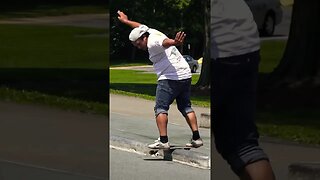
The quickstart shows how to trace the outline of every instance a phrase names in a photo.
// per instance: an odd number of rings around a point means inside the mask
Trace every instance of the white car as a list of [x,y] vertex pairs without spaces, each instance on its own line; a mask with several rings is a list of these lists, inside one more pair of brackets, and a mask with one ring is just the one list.
[[257,23],[258,28],[262,36],[272,36],[274,32],[275,26],[279,24],[281,22],[283,14],[281,6],[280,0],[245,0],[251,10],[256,23]]

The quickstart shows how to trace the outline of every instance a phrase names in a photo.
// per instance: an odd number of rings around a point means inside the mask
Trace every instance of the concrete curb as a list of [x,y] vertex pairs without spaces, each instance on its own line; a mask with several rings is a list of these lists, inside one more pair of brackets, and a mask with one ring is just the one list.
[[198,123],[200,128],[209,128],[211,127],[210,122],[210,114],[206,113],[201,113],[201,115],[199,119],[198,118]]
[[[198,167],[206,169],[210,169],[210,157],[202,153],[193,151],[191,150],[189,151],[177,149],[171,155],[171,157],[165,157],[168,155],[161,153],[164,151],[160,151],[159,155],[163,157],[164,157],[165,160],[171,160]],[[110,136],[110,145],[117,147],[135,151],[139,153],[148,154],[149,154],[150,149],[148,148],[146,143],[139,142],[134,140],[117,136]]]
[[313,162],[315,163],[309,162],[300,162],[298,163],[294,163],[289,166],[289,180],[319,180],[320,178],[320,163]]

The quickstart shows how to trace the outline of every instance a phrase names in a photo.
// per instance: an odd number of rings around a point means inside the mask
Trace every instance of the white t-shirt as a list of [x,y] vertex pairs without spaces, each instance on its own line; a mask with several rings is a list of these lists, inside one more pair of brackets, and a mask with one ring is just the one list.
[[148,32],[150,33],[148,39],[147,45],[149,54],[149,58],[153,65],[155,71],[159,80],[167,79],[174,80],[181,80],[191,78],[192,74],[190,68],[188,64],[179,51],[175,46],[171,46],[168,48],[163,47],[162,44],[164,40],[168,38],[166,35],[157,30],[149,28]]
[[260,42],[259,35],[256,24],[253,18],[251,11],[247,5],[243,0],[211,0],[211,58],[215,59],[218,58],[228,57],[245,54],[256,51],[260,49]]

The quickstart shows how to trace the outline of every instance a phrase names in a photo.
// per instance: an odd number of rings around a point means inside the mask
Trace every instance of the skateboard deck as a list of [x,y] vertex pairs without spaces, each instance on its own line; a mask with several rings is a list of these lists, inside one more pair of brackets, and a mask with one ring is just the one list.
[[170,148],[169,149],[165,148],[150,148],[149,146],[149,149],[154,150],[168,150],[171,149],[169,150],[182,149],[189,150],[195,147],[191,147],[179,145],[170,145]]
[[170,145],[170,148],[169,149],[165,148],[153,148],[147,147],[150,149],[149,152],[150,155],[157,155],[160,150],[167,151],[171,151],[171,152],[177,149],[180,149],[189,150],[195,147],[190,147],[183,145]]

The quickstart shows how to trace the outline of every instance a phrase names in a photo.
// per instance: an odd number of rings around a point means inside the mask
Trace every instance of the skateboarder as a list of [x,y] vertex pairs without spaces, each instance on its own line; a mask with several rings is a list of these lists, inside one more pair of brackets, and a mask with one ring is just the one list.
[[211,106],[213,130],[214,137],[217,150],[228,163],[241,180],[273,180],[275,179],[268,157],[259,145],[258,141],[259,135],[254,120],[257,80],[258,76],[259,54],[260,45],[259,34],[251,12],[249,8],[243,0],[211,0],[211,50],[212,64],[211,68],[212,72],[211,85]]
[[148,51],[150,60],[153,64],[153,66],[158,78],[158,82],[156,92],[156,104],[154,108],[157,126],[159,131],[160,137],[152,144],[147,147],[152,148],[170,148],[167,134],[168,114],[169,106],[176,100],[178,109],[185,118],[192,131],[192,137],[190,142],[186,144],[186,146],[193,147],[199,147],[204,145],[199,133],[196,116],[194,111],[191,107],[190,97],[191,79],[192,74],[188,64],[175,46],[178,46],[182,44],[186,36],[184,32],[178,32],[175,38],[171,39],[159,31],[148,27],[147,26],[135,21],[129,20],[126,14],[118,10],[118,17],[119,21],[129,26],[133,29],[129,35],[129,38],[133,45],[139,49]]

